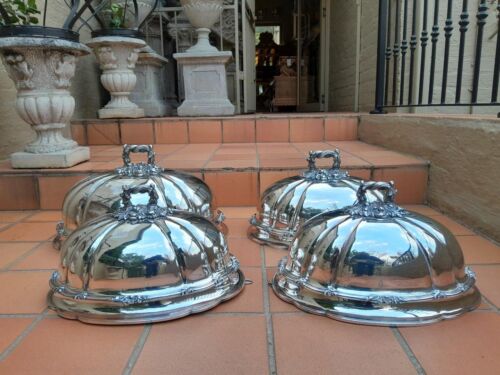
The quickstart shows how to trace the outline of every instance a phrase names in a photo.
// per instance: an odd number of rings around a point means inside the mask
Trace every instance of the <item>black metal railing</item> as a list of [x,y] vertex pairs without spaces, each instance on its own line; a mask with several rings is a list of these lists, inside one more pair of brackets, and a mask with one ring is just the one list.
[[[474,6],[467,0],[379,0],[377,70],[375,108],[371,113],[385,113],[385,108],[445,106],[498,106],[498,91],[500,72],[500,0],[473,0]],[[486,25],[496,33],[485,36]],[[463,66],[467,60],[471,63]]]

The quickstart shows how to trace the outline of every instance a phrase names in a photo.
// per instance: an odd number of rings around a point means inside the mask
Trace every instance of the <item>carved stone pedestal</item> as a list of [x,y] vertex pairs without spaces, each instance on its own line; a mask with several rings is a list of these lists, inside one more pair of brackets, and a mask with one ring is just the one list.
[[235,111],[234,105],[229,101],[228,96],[225,65],[232,59],[232,54],[230,51],[216,52],[189,52],[174,54],[174,57],[182,69],[185,93],[185,100],[177,111],[179,116],[220,116],[233,115]]
[[90,156],[89,149],[85,147],[78,147],[76,142],[63,136],[63,130],[72,117],[75,106],[75,101],[68,90],[75,72],[76,57],[90,53],[90,49],[82,44],[65,40],[48,38],[7,37],[0,39],[0,54],[9,76],[16,85],[17,89],[16,109],[20,117],[26,122],[31,125],[37,136],[36,140],[26,146],[24,152],[15,153],[11,155],[11,163],[13,168],[66,168],[87,160]]
[[111,98],[110,102],[103,108],[98,111],[99,118],[135,118],[144,117],[144,110],[140,108],[134,103],[130,101],[129,97],[135,86],[137,79],[134,71],[140,50],[147,44],[143,40],[135,38],[114,36],[104,36],[91,39],[87,45],[93,49],[102,69],[101,82],[106,89],[110,92]]
[[130,97],[134,103],[144,110],[146,116],[151,117],[162,117],[172,114],[173,108],[166,102],[166,80],[164,74],[163,67],[168,63],[167,59],[154,52],[150,47],[146,47],[141,50],[136,67],[137,84]]

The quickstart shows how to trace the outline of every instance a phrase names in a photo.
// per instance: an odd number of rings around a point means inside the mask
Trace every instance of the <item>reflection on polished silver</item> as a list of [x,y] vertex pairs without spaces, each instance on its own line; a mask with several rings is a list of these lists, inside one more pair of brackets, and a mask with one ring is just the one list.
[[[62,245],[60,267],[51,277],[48,299],[49,307],[63,317],[91,323],[108,325],[147,323],[175,319],[191,314],[207,310],[239,293],[245,285],[244,276],[240,270],[238,260],[229,253],[225,237],[211,221],[197,214],[160,207],[155,203],[159,200],[156,184],[125,189],[122,195],[123,206],[114,213],[110,213],[90,221],[74,231]],[[134,204],[134,197],[146,193],[149,197],[148,205]]]
[[[446,318],[452,318],[477,307],[482,297],[475,285],[475,274],[465,266],[462,251],[456,239],[444,226],[430,218],[398,207],[393,201],[396,192],[392,183],[368,182],[359,187],[359,202],[353,207],[321,214],[311,219],[299,230],[290,247],[289,255],[281,261],[272,283],[275,293],[281,298],[306,311],[353,323],[399,326],[428,324]],[[366,195],[373,190],[385,193],[385,202],[367,202]]]
[[[124,166],[116,169],[113,173],[89,177],[78,183],[67,193],[63,205],[63,226],[57,228],[57,235],[54,241],[54,248],[60,248],[60,245],[69,234],[81,225],[92,219],[113,211],[122,205],[120,194],[124,185],[131,186],[139,186],[143,184],[154,184],[159,197],[157,205],[199,214],[214,221],[224,233],[228,230],[221,220],[221,213],[212,208],[212,195],[208,186],[200,179],[191,175],[171,170],[164,170],[155,164],[155,154],[151,145],[125,145],[123,149],[123,158]],[[147,153],[147,163],[131,163],[131,153]],[[147,203],[147,197],[143,195],[136,195],[133,199],[133,204],[143,204]]]
[[[355,203],[357,198],[356,193],[361,183],[360,179],[349,176],[348,172],[340,169],[341,160],[339,150],[332,151],[310,151],[307,160],[309,169],[300,176],[295,176],[278,181],[264,192],[261,201],[260,212],[249,220],[251,225],[248,231],[249,238],[259,243],[287,248],[301,225],[314,216],[324,212],[347,207]],[[331,169],[319,169],[316,165],[316,159],[333,158],[333,163]],[[380,200],[380,195],[376,192],[367,194],[370,201]]]

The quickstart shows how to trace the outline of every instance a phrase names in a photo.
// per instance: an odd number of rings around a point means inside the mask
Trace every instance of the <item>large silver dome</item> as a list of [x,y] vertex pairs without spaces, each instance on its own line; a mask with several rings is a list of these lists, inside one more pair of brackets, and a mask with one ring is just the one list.
[[[263,193],[259,213],[250,220],[251,225],[248,231],[249,238],[260,243],[287,248],[300,226],[313,217],[321,213],[343,208],[354,204],[356,200],[356,193],[361,183],[360,179],[349,176],[348,172],[340,169],[341,160],[339,150],[333,151],[310,151],[307,161],[310,168],[301,175],[286,178],[275,183]],[[333,158],[331,169],[317,169],[315,160],[323,158]],[[377,193],[369,193],[369,201],[378,200]]]
[[[90,220],[114,211],[122,205],[120,195],[122,191],[122,186],[126,185],[130,187],[153,184],[159,197],[158,205],[162,207],[170,207],[174,209],[195,213],[214,221],[224,231],[228,230],[222,223],[223,215],[212,207],[212,195],[208,186],[200,179],[191,175],[171,170],[164,170],[155,164],[155,155],[151,145],[125,145],[123,149],[123,158],[124,166],[108,174],[88,177],[75,185],[66,195],[63,205],[63,223],[58,226],[58,236],[54,242],[56,248],[60,247],[60,243],[77,228]],[[147,153],[147,163],[132,163],[130,153]],[[147,198],[143,194],[133,197],[133,204],[147,204]]]
[[[49,306],[63,317],[99,324],[129,324],[153,322],[174,319],[209,309],[239,293],[244,286],[244,277],[239,268],[239,261],[229,253],[225,237],[211,221],[199,215],[183,211],[175,211],[157,206],[158,196],[154,185],[124,190],[122,196],[123,206],[114,213],[105,215],[90,221],[74,231],[62,245],[60,267],[50,280]],[[150,197],[147,205],[136,205],[132,203],[133,197],[145,193]]]
[[[300,230],[291,245],[288,257],[283,259],[273,280],[273,289],[279,297],[306,311],[350,322],[380,325],[419,325],[457,316],[478,306],[482,297],[475,285],[475,277],[472,271],[464,265],[463,253],[457,241],[448,229],[431,218],[402,209],[393,202],[395,192],[392,183],[369,182],[359,187],[357,204],[348,208],[319,215],[307,222]],[[372,190],[385,191],[385,202],[367,202],[367,193]]]

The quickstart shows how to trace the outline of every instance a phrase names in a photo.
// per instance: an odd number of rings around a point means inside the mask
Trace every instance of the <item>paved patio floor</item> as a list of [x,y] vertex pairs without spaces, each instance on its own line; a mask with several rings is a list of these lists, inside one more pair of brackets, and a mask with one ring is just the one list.
[[230,250],[239,258],[247,278],[253,281],[238,297],[208,312],[179,320],[160,324],[119,327],[94,326],[60,318],[46,308],[45,298],[49,277],[58,264],[58,252],[52,249],[50,240],[61,214],[57,211],[27,211],[0,212],[0,374],[239,374],[416,374],[500,374],[500,248],[452,220],[425,206],[410,206],[410,208],[432,216],[449,227],[462,245],[466,261],[477,274],[479,287],[484,297],[480,308],[460,318],[424,327],[400,329],[354,325],[306,314],[276,298],[268,285],[279,259],[286,255],[286,251],[257,246],[246,238],[247,219],[256,209],[248,207],[223,208],[228,218]]

